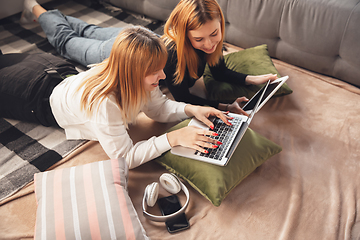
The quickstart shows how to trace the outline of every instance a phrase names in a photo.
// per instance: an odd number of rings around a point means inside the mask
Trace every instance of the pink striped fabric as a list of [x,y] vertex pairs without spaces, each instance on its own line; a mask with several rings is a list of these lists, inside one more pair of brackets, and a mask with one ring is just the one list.
[[35,174],[35,192],[38,206],[37,211],[35,233],[35,239],[87,239],[148,239],[130,199],[127,190],[127,168],[124,158],[96,162],[70,168],[59,169]]

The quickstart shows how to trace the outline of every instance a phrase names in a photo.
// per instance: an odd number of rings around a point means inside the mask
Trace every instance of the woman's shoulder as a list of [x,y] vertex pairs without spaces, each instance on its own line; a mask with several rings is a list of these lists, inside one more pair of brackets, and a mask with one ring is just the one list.
[[115,94],[108,94],[107,96],[103,97],[99,103],[100,104],[94,108],[97,110],[95,115],[93,116],[93,120],[94,120],[99,123],[106,124],[114,125],[119,124],[121,125],[123,122],[120,108],[117,102]]
[[167,51],[169,56],[173,56],[175,55],[176,57],[177,52],[176,48],[176,44],[174,42],[170,42],[166,44]]
[[168,57],[165,68],[164,69],[165,72],[170,70],[171,68],[173,71],[177,64],[177,53],[176,48],[175,46],[171,46],[167,45],[166,48],[167,46]]

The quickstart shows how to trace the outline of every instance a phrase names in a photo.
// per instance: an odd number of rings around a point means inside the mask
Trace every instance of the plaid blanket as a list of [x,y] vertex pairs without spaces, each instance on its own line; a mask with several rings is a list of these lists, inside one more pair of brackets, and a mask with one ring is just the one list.
[[[56,128],[49,128],[30,123],[26,123],[17,121],[0,118],[0,201],[11,195],[33,180],[34,173],[44,171],[60,160],[76,148],[85,142],[84,140],[74,141],[66,140],[64,130]],[[141,25],[150,29],[159,34],[163,33],[162,22],[146,18],[132,13],[128,13],[120,9],[110,5],[93,1],[75,1],[60,0],[62,1],[52,1],[42,5],[47,9],[58,9],[66,14],[103,27],[124,27],[128,25]],[[35,23],[24,25],[19,24],[21,12],[0,20],[0,48],[3,54],[20,52],[35,53],[47,52],[59,56],[54,49],[48,42],[39,24]],[[80,71],[87,69],[77,63],[73,62]]]
[[0,201],[11,195],[33,180],[33,174],[44,171],[60,160],[73,150],[84,143],[84,140],[66,140],[64,130],[59,128],[45,127],[40,125],[12,120],[8,120],[0,118]]

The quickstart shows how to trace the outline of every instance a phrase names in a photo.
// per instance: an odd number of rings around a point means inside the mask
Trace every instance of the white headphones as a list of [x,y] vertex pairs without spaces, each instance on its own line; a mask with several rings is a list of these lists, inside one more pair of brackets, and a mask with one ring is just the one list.
[[188,205],[190,197],[189,196],[189,192],[185,185],[177,178],[175,174],[169,173],[165,173],[160,176],[159,181],[164,189],[173,194],[177,194],[182,189],[185,194],[187,198],[186,202],[182,208],[176,212],[169,215],[163,216],[158,216],[150,214],[146,210],[146,205],[152,207],[154,206],[156,202],[158,197],[159,185],[156,181],[151,184],[147,185],[143,198],[142,205],[143,211],[143,215],[150,220],[158,222],[164,222],[179,215],[185,211]]

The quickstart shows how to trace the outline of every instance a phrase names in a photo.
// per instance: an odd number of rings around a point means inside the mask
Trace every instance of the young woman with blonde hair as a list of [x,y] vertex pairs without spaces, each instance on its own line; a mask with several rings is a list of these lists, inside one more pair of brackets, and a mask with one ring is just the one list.
[[[208,117],[213,116],[219,117],[229,125],[228,117],[216,108],[196,106],[170,100],[163,95],[158,86],[159,80],[166,78],[163,71],[167,58],[166,48],[162,40],[152,32],[142,27],[131,27],[123,30],[115,40],[109,58],[88,70],[61,80],[56,80],[54,84],[46,84],[54,80],[50,77],[43,80],[33,75],[40,69],[48,66],[37,65],[37,61],[23,65],[21,59],[18,64],[7,64],[6,68],[0,68],[0,74],[5,74],[0,83],[0,117],[7,117],[19,116],[13,112],[24,107],[14,105],[19,104],[25,105],[26,101],[34,102],[34,105],[25,107],[25,111],[36,114],[37,118],[18,117],[21,120],[33,120],[41,124],[46,125],[35,119],[54,119],[49,125],[58,125],[64,129],[68,139],[86,139],[98,141],[104,150],[110,158],[124,157],[129,167],[133,168],[159,156],[172,147],[179,145],[196,149],[202,152],[206,152],[205,148],[215,148],[221,143],[209,137],[217,133],[193,127],[187,127],[139,142],[134,145],[127,132],[128,125],[135,122],[136,117],[141,110],[149,117],[157,121],[164,122],[178,121],[190,117],[195,117],[210,127],[214,126]],[[17,90],[29,85],[29,82],[48,86],[42,90],[43,94],[39,94],[38,88],[33,88],[29,98],[21,100],[23,93],[12,94]],[[19,79],[14,71],[8,74],[10,68],[19,69],[31,63],[33,67],[24,69],[35,69],[26,76],[33,76],[30,80],[25,76]],[[57,57],[45,53],[45,59],[52,60]],[[7,107],[10,97],[13,102],[12,107]],[[37,99],[29,99],[34,95]],[[73,71],[73,66],[67,66]],[[16,84],[12,79],[17,79]],[[6,56],[2,56],[5,61]]]
[[[250,76],[238,73],[227,68],[224,61],[222,52],[225,27],[223,14],[219,5],[216,0],[180,0],[166,22],[163,37],[169,53],[168,61],[164,69],[166,76],[165,82],[175,100],[197,105],[208,105],[226,111],[246,114],[240,107],[240,103],[248,100],[244,97],[238,98],[231,104],[227,104],[209,100],[203,94],[189,91],[203,74],[206,63],[210,66],[211,73],[217,81],[224,81],[236,84],[261,84],[269,80],[276,80],[276,75],[270,74],[255,76]],[[108,57],[115,39],[121,28],[104,28],[87,23],[73,17],[64,15],[58,10],[47,11],[34,0],[24,0],[23,22],[35,20],[39,22],[49,41],[61,55],[69,59],[74,60],[84,65],[99,63]],[[204,87],[201,91],[205,91]]]

